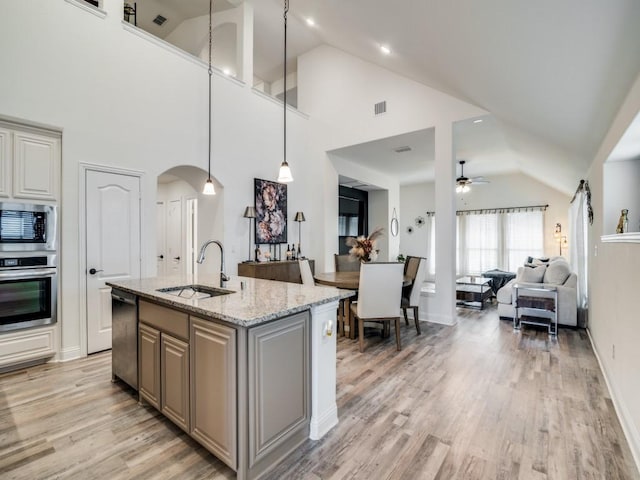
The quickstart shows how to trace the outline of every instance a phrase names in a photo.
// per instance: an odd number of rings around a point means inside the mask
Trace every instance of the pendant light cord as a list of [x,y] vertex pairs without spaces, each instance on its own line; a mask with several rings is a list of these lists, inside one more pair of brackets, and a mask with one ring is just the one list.
[[289,9],[289,0],[285,0],[284,3],[284,51],[283,84],[284,88],[283,99],[283,106],[284,128],[284,143],[283,148],[284,152],[283,159],[283,163],[287,166],[287,154],[286,143],[287,123],[286,119],[287,103],[287,68],[286,64],[287,58],[287,16]]
[[208,76],[209,80],[208,87],[208,153],[208,178],[211,179],[211,145],[212,141],[211,126],[211,120],[212,78],[212,8],[213,0],[210,0],[209,17],[209,47],[208,70]]

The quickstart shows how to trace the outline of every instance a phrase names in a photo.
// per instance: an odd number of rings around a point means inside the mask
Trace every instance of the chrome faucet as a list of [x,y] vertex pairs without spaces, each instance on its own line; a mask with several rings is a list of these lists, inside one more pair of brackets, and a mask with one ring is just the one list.
[[224,251],[223,246],[221,242],[217,240],[208,240],[201,247],[197,261],[197,263],[202,264],[205,259],[205,250],[211,243],[215,243],[220,248],[221,254],[221,259],[220,282],[220,287],[225,287],[225,282],[231,280],[225,273]]

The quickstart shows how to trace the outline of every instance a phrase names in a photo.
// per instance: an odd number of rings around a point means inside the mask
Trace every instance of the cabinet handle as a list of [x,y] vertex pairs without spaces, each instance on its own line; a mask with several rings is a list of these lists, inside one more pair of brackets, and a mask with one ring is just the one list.
[[174,257],[174,260],[180,261],[180,257],[178,256],[179,257]]
[[163,258],[164,260],[164,255],[160,254],[162,255],[158,255],[158,258],[162,260]]

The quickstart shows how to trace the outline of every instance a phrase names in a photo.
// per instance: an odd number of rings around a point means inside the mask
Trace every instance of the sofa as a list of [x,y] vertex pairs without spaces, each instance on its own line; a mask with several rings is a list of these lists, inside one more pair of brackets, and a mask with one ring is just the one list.
[[[577,327],[577,276],[571,269],[567,261],[562,257],[554,257],[549,259],[528,259],[524,266],[518,268],[516,278],[510,281],[497,292],[498,312],[500,318],[512,320],[515,315],[515,293],[512,285],[517,283],[522,286],[539,287],[556,287],[558,296],[558,324]],[[532,296],[528,291],[527,295]]]

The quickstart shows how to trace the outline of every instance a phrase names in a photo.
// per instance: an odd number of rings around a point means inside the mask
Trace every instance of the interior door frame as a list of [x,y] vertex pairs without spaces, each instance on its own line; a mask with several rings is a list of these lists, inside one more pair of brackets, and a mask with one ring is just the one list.
[[92,171],[100,173],[110,173],[138,177],[140,192],[140,271],[142,276],[146,256],[142,247],[145,243],[143,239],[143,204],[142,200],[144,193],[143,189],[145,172],[126,168],[81,162],[79,166],[78,231],[78,256],[79,312],[80,355],[85,358],[88,354],[87,295],[87,284],[86,280],[87,268],[86,207],[86,180],[87,172]]

